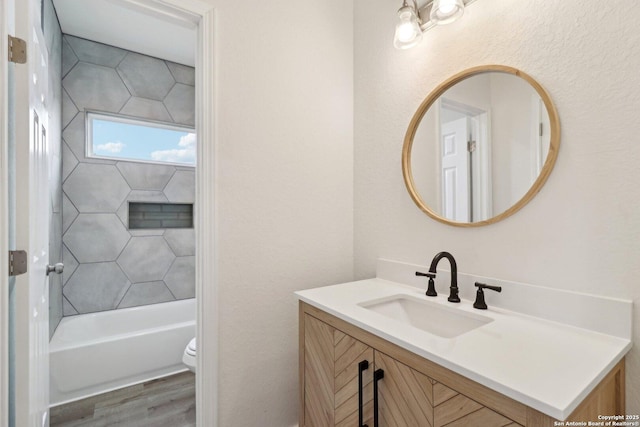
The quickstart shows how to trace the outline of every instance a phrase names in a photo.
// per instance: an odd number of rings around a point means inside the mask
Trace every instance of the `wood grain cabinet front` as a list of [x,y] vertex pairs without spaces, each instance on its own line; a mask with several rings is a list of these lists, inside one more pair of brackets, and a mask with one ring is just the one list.
[[[535,410],[361,329],[305,303],[300,302],[300,427],[445,427],[552,427],[558,421]],[[596,419],[598,414],[624,414],[624,358],[610,372],[570,416],[569,420],[586,421]]]
[[362,424],[372,425],[372,419],[372,375],[374,364],[374,356],[372,348],[317,319],[306,314],[303,319],[304,325],[304,381],[302,387],[304,397],[300,425],[308,427],[326,427],[330,426],[347,427],[357,426],[362,418]]

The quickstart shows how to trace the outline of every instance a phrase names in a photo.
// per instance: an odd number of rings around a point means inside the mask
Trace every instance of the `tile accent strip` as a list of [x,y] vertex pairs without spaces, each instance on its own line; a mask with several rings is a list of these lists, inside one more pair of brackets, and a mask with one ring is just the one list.
[[150,203],[138,202],[129,202],[129,229],[146,229],[169,228],[193,228],[193,204]]

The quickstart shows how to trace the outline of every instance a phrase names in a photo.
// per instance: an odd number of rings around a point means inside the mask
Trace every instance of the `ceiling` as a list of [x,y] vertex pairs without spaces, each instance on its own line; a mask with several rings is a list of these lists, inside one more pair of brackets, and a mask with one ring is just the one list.
[[196,26],[191,22],[186,22],[174,11],[168,10],[164,12],[152,11],[141,2],[133,2],[122,0],[53,0],[63,33],[95,41],[190,66],[195,66]]

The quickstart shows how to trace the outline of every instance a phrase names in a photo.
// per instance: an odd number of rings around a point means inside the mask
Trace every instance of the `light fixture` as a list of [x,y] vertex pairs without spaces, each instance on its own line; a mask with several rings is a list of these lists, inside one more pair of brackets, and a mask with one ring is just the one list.
[[430,19],[438,25],[448,24],[460,18],[464,12],[464,5],[462,0],[434,0],[430,14]]
[[476,0],[429,0],[423,7],[418,7],[417,0],[410,0],[409,4],[407,0],[403,0],[403,4],[396,14],[398,19],[394,37],[394,46],[398,49],[407,49],[416,45],[421,41],[423,33],[437,25],[443,25],[453,22],[461,17],[464,13],[464,8]]
[[422,37],[422,31],[420,27],[421,21],[417,14],[417,5],[416,0],[413,0],[413,6],[408,5],[406,0],[404,0],[403,6],[398,10],[398,20],[396,27],[394,38],[394,46],[398,49],[407,49],[413,47],[421,41]]

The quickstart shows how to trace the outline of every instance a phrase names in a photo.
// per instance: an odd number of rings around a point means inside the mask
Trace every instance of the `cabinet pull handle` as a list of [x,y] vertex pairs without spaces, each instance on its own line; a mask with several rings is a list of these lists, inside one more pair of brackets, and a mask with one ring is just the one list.
[[368,369],[370,363],[366,360],[362,360],[364,361],[359,362],[358,367],[358,426],[361,427],[369,427],[363,424],[363,371]]
[[384,369],[379,369],[374,372],[373,386],[374,400],[374,427],[379,427],[379,416],[378,411],[379,413],[378,406],[379,401],[378,390],[378,381],[384,378]]

